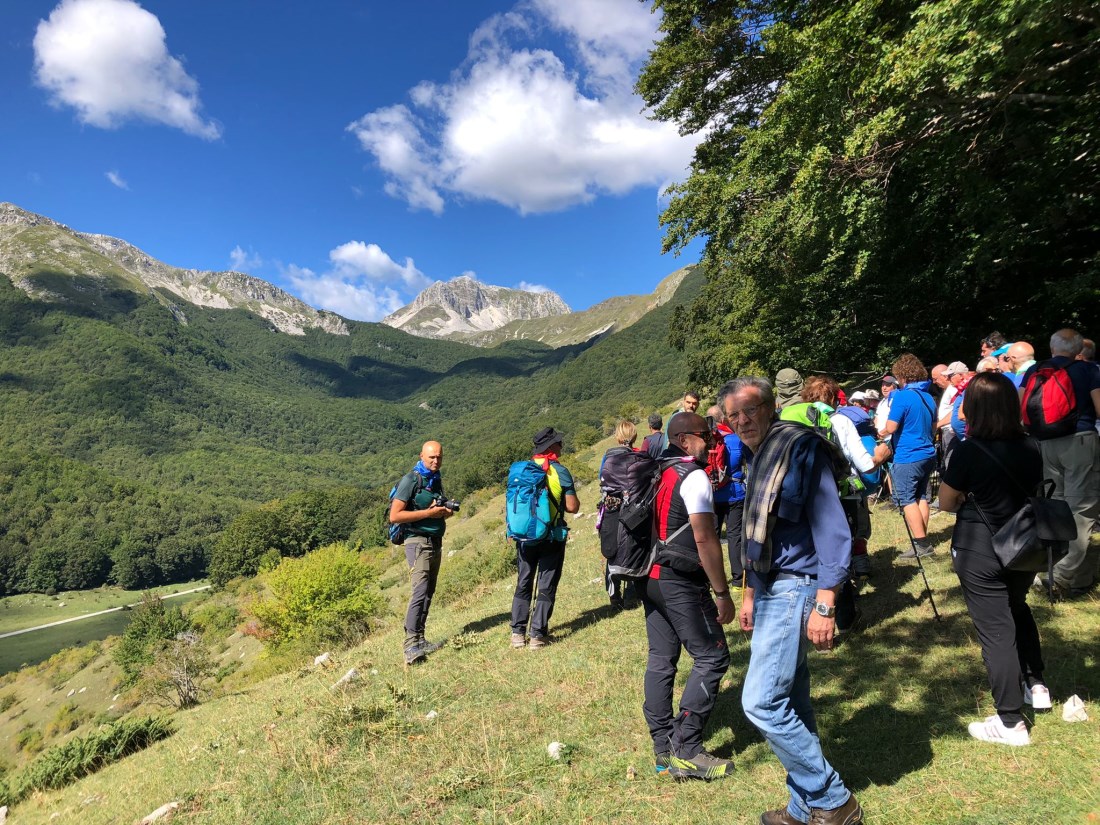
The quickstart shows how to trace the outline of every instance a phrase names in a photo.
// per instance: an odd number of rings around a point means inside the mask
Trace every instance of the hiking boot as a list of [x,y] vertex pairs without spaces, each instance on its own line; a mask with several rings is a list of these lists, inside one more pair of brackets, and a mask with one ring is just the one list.
[[520,649],[526,647],[526,639],[524,635],[519,633],[511,633],[511,647],[515,649]]
[[791,815],[786,807],[766,812],[761,815],[760,820],[761,825],[807,825],[800,820]]
[[702,751],[689,758],[684,758],[671,754],[669,773],[678,781],[693,779],[700,779],[707,781],[724,778],[732,774],[735,766],[732,761],[718,758]]
[[528,644],[529,649],[540,649],[546,647],[550,642],[550,637],[532,636],[529,641]]
[[852,793],[844,805],[834,809],[811,809],[809,825],[860,825],[863,821],[863,810]]
[[897,557],[900,559],[909,559],[924,558],[930,556],[935,552],[934,547],[928,544],[917,541],[913,541],[910,549],[902,553]]
[[445,644],[441,643],[431,642],[425,639],[421,641],[420,647],[425,655],[433,653],[443,648]]
[[1035,711],[1052,709],[1052,699],[1048,688],[1043,684],[1037,683],[1029,687],[1025,682],[1023,691],[1025,703],[1031,705]]
[[969,723],[968,730],[971,736],[982,741],[1013,746],[1025,746],[1030,744],[1030,736],[1025,724],[1022,720],[1011,728],[1004,726],[999,715],[995,714],[980,722]]
[[413,665],[425,661],[426,654],[423,648],[418,644],[404,649],[404,656],[406,665]]
[[671,762],[671,752],[663,752],[655,755],[655,773],[659,776],[664,776],[669,774]]
[[841,626],[838,621],[834,626],[834,636],[840,636],[849,633],[858,628],[863,616],[862,612],[857,606],[850,620],[845,626]]
[[851,557],[851,576],[859,578],[870,578],[872,571],[870,557],[864,553],[860,555],[855,555]]

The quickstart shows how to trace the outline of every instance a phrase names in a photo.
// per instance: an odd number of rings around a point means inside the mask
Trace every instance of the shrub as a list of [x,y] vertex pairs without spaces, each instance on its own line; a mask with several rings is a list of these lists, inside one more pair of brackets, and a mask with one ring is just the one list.
[[0,713],[5,712],[15,705],[18,700],[14,692],[9,692],[0,696]]
[[192,707],[198,703],[204,691],[204,683],[212,677],[216,668],[216,664],[201,636],[194,632],[187,632],[161,646],[155,651],[152,663],[144,670],[140,684],[142,695],[146,698],[181,709]]
[[351,643],[360,639],[369,631],[369,620],[381,611],[384,602],[377,585],[377,575],[358,553],[341,542],[316,550],[299,559],[284,559],[277,568],[263,577],[271,592],[271,596],[253,603],[252,610],[264,630],[270,634],[270,642],[276,646],[311,634],[320,640],[336,643]]
[[225,637],[232,634],[241,620],[240,614],[236,606],[217,601],[209,601],[192,612],[189,617],[194,627],[208,637]]
[[128,688],[137,682],[144,668],[151,664],[157,649],[178,635],[191,629],[191,623],[176,606],[165,606],[161,598],[145,592],[141,604],[133,610],[133,616],[120,641],[113,649],[112,656],[123,672],[122,685]]
[[91,712],[73,702],[67,702],[58,709],[52,721],[47,724],[45,731],[45,737],[50,738],[68,733],[75,730],[91,717]]
[[36,753],[42,749],[43,745],[43,739],[42,732],[32,725],[27,725],[19,731],[16,738],[16,742],[18,749],[30,753]]
[[23,798],[31,792],[61,788],[104,767],[171,735],[175,729],[168,718],[146,717],[128,719],[105,726],[85,737],[75,737],[62,744],[49,749],[28,765],[18,777],[9,783],[8,792],[9,803]]

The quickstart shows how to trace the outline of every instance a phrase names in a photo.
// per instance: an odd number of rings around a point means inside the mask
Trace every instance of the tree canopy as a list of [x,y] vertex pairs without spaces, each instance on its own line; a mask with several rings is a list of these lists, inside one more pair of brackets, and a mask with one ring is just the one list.
[[792,366],[841,372],[885,364],[903,348],[930,360],[969,355],[992,326],[1041,345],[1055,328],[1100,318],[1098,172],[1100,168],[1100,3],[1077,0],[856,0],[836,4],[791,0],[655,0],[665,35],[653,51],[636,87],[655,115],[701,137],[687,181],[675,187],[663,217],[668,250],[704,237],[707,285],[697,302],[676,312],[672,342],[698,356],[689,359],[695,380],[717,383],[745,370]]

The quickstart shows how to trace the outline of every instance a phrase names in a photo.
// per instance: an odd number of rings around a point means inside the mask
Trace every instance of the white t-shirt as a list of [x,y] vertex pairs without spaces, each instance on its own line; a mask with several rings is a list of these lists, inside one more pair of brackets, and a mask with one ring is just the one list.
[[941,420],[946,416],[950,414],[952,403],[958,392],[957,386],[949,385],[943,390],[937,411],[937,421]]
[[891,394],[882,399],[876,409],[874,420],[874,425],[876,433],[880,433],[884,430],[889,416],[892,396],[892,392]]
[[688,514],[714,513],[713,496],[713,490],[707,473],[701,469],[695,469],[686,476],[680,486],[680,495],[684,503]]
[[834,413],[830,418],[833,426],[833,430],[841,450],[849,462],[854,472],[869,472],[874,469],[874,459],[863,444],[855,425],[851,420],[842,414]]

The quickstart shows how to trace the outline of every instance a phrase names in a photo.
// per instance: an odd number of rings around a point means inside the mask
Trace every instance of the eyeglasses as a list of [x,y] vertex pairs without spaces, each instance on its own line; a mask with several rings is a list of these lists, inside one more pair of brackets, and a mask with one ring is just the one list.
[[751,420],[759,411],[764,405],[762,404],[748,405],[739,411],[727,412],[727,420],[731,422],[738,421],[743,414],[746,419]]

